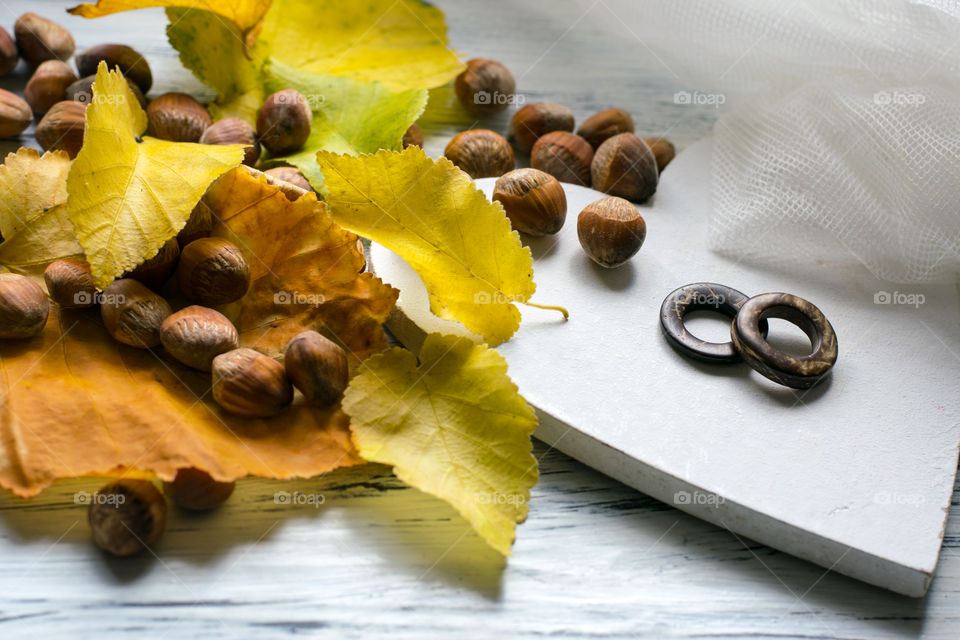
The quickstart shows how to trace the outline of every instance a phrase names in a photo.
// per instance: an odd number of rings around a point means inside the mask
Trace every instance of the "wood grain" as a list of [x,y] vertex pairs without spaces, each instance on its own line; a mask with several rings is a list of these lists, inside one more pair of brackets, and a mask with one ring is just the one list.
[[[383,467],[366,467],[298,483],[244,480],[227,506],[209,516],[171,512],[168,531],[152,555],[124,560],[106,559],[88,542],[85,505],[74,502],[102,484],[90,479],[61,482],[30,502],[0,494],[0,637],[274,638],[293,634],[334,638],[600,638],[957,638],[960,628],[960,510],[950,516],[937,577],[926,599],[912,600],[869,587],[743,539],[639,494],[539,444],[542,479],[533,492],[530,518],[519,529],[513,556],[506,562],[484,545],[459,516],[443,503],[400,484]],[[598,109],[619,105],[632,111],[640,133],[669,137],[681,148],[709,132],[715,113],[712,108],[676,107],[671,96],[680,88],[600,1],[442,0],[455,48],[465,56],[495,56],[514,70],[522,96],[529,101],[549,99],[568,104],[580,120]],[[174,89],[211,96],[180,64],[165,40],[163,12],[148,10],[88,22],[62,13],[68,2],[6,0],[0,7],[0,22],[9,29],[17,16],[30,10],[56,19],[73,31],[79,48],[105,42],[129,43],[147,55],[156,79],[153,95]],[[451,89],[434,90],[424,124],[427,152],[437,156],[454,133],[475,124],[456,104]],[[21,91],[28,74],[23,67],[0,81],[2,87]],[[0,153],[35,144],[29,136],[1,143]],[[505,131],[508,113],[481,122],[484,126]],[[288,492],[299,504],[277,504],[276,492]]]

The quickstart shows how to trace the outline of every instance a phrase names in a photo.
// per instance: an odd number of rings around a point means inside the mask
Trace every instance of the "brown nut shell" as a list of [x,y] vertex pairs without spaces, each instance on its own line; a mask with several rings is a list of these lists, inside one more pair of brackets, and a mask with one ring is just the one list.
[[227,240],[217,237],[209,237],[195,240],[183,248],[177,273],[181,292],[188,300],[207,306],[212,306],[229,303],[239,299],[246,293],[250,283],[250,273],[247,263],[238,247]]
[[44,271],[44,278],[50,297],[63,308],[90,308],[97,304],[98,293],[93,281],[90,265],[85,261],[73,259],[62,259],[50,263]]
[[[310,184],[300,171],[293,167],[283,166],[267,169],[264,173],[272,178],[286,182],[301,188],[309,192],[315,192]],[[288,198],[292,195],[288,193]]]
[[75,158],[82,146],[84,133],[86,105],[78,102],[70,101],[62,101],[56,103],[50,108],[37,125],[35,132],[35,136],[38,142],[44,150],[65,150],[71,158]]
[[123,478],[104,486],[93,496],[88,509],[88,519],[94,543],[102,550],[117,556],[128,556],[148,548],[157,542],[165,529],[167,506],[163,496],[152,483],[146,480]]
[[[70,100],[89,105],[93,100],[93,84],[96,78],[95,74],[80,78],[67,87],[65,97],[66,100]],[[126,79],[128,86],[140,105],[142,109],[146,110],[148,105],[145,97],[137,85],[127,77]]]
[[608,194],[625,198],[634,202],[643,202],[655,193],[658,182],[658,174],[656,160],[651,150],[642,139],[631,133],[620,133],[603,142],[595,153],[591,167],[593,188]]
[[181,508],[194,511],[204,511],[216,508],[225,502],[233,492],[235,487],[235,482],[220,482],[215,480],[207,473],[195,468],[184,468],[178,470],[173,481],[163,483],[164,492],[174,504]]
[[259,112],[256,125],[256,131],[264,147],[273,155],[281,155],[300,149],[306,142],[310,135],[313,114],[309,104],[305,97],[294,89],[285,89],[272,94],[266,99]]
[[492,199],[501,203],[514,229],[531,236],[540,236],[557,233],[562,227],[565,221],[567,210],[567,203],[563,187],[556,178],[540,170],[531,168],[520,168],[505,174],[497,180]]
[[524,153],[530,153],[536,141],[542,136],[553,131],[565,131],[572,132],[574,127],[574,115],[570,109],[560,104],[551,102],[539,102],[526,105],[516,112],[510,122],[508,137],[515,142],[518,148]]
[[179,245],[176,238],[170,238],[160,249],[157,254],[140,264],[132,271],[122,276],[135,279],[152,289],[159,289],[172,275],[176,269],[180,253]]
[[329,406],[339,401],[349,381],[348,355],[340,346],[315,331],[304,331],[293,338],[288,344],[285,352],[284,363],[286,374],[295,387],[301,391],[308,402],[314,406]]
[[136,280],[125,278],[114,281],[105,288],[101,297],[101,316],[108,331],[114,339],[124,344],[139,348],[151,348],[160,344],[160,331],[163,321],[173,312],[166,300]]
[[206,128],[213,124],[212,119],[206,108],[191,96],[183,93],[171,92],[157,97],[150,102],[147,108],[148,126],[148,135],[165,140],[177,142],[198,142]]
[[491,59],[477,58],[467,61],[465,70],[455,78],[454,87],[458,100],[468,113],[479,116],[491,115],[502,111],[508,107],[512,100],[516,87],[514,77],[504,65]]
[[560,181],[589,187],[591,182],[591,164],[594,153],[593,149],[588,142],[578,135],[564,131],[554,131],[544,135],[537,140],[531,152],[531,166],[554,176]]
[[213,359],[220,354],[239,348],[239,336],[237,330],[227,317],[213,309],[196,305],[192,305],[174,313],[166,318],[161,326],[160,335],[161,342],[168,353],[185,365],[203,371],[210,371]]
[[514,154],[510,145],[504,137],[497,133],[486,129],[477,129],[462,132],[456,135],[446,146],[444,154],[455,165],[475,179],[487,177],[498,177],[514,168]]
[[10,273],[0,273],[0,339],[19,339],[31,337],[41,332],[46,324],[50,307],[47,295],[39,285],[26,276]]
[[619,197],[607,197],[590,204],[582,210],[578,217],[577,228],[579,241],[584,250],[593,261],[606,268],[618,267],[638,252],[644,241],[646,234],[645,221],[633,204]]
[[268,417],[276,415],[293,401],[293,388],[286,376],[283,365],[272,358],[248,348],[240,348],[217,356],[212,364],[213,396],[216,402],[227,412],[244,417]]
[[80,76],[95,75],[100,62],[105,61],[111,70],[118,67],[124,76],[135,83],[144,94],[149,92],[153,82],[152,73],[148,63],[141,54],[129,46],[120,44],[101,44],[84,50],[76,54],[75,61]]
[[44,114],[55,104],[66,99],[66,89],[77,80],[77,76],[67,64],[59,60],[47,60],[39,65],[26,85],[24,92],[24,98],[35,113]]
[[12,92],[0,88],[0,139],[7,139],[18,135],[28,128],[33,120],[33,115],[29,104]]
[[199,142],[203,144],[224,145],[242,144],[246,146],[243,164],[250,166],[254,166],[260,157],[261,147],[255,131],[252,125],[236,117],[229,117],[220,120],[208,127],[201,136]]
[[670,163],[675,156],[676,152],[673,144],[667,140],[662,138],[643,138],[654,154],[659,174]]
[[584,138],[594,149],[598,148],[604,141],[617,134],[626,132],[633,133],[635,129],[632,117],[628,112],[622,109],[608,109],[599,112],[586,119],[577,130],[577,134]]
[[15,68],[19,62],[20,57],[18,49],[14,40],[6,29],[0,26],[0,76],[5,75]]
[[402,137],[402,146],[404,149],[410,146],[417,146],[422,148],[423,144],[423,135],[420,126],[416,123],[412,123]]
[[20,55],[30,64],[35,66],[46,60],[55,59],[66,61],[74,54],[75,44],[72,35],[65,28],[54,22],[33,13],[25,13],[16,20],[14,27],[14,32]]

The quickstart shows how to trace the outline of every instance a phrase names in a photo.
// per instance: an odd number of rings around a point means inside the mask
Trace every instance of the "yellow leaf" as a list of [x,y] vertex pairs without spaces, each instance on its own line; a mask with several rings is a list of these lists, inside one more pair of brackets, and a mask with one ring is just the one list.
[[531,435],[537,424],[536,416],[507,375],[507,363],[496,351],[460,337],[431,334],[425,340],[418,359],[411,352],[395,347],[366,361],[344,395],[343,408],[351,418],[350,427],[358,452],[366,460],[393,465],[396,475],[406,483],[450,502],[491,546],[507,556],[515,536],[515,524],[526,520],[530,490],[538,478],[537,462],[531,453]]
[[83,252],[77,241],[74,230],[67,216],[67,176],[70,166],[69,156],[63,151],[46,152],[42,157],[35,149],[21,149],[17,153],[9,153],[0,169],[0,232],[4,240],[0,247],[0,264],[11,271],[38,276],[49,262],[60,258],[81,256]]
[[231,21],[245,34],[251,32],[258,25],[270,6],[271,0],[99,0],[94,4],[86,3],[68,9],[69,13],[87,18],[96,18],[120,12],[151,7],[180,7],[200,9],[213,12]]
[[101,287],[156,254],[164,243],[181,229],[209,184],[243,160],[242,145],[205,145],[169,142],[142,136],[147,127],[147,118],[119,71],[108,71],[105,63],[101,62],[93,88],[95,99],[87,108],[84,144],[70,169],[67,186],[69,215],[91,267],[95,283]]
[[314,194],[292,188],[287,191],[297,199],[292,202],[281,189],[260,172],[241,166],[226,174],[212,185],[200,203],[210,211],[215,221],[212,234],[228,238],[241,249],[250,268],[251,284],[247,294],[239,301],[222,309],[236,324],[243,344],[278,358],[292,337],[306,329],[317,330],[344,346],[354,358],[354,364],[388,346],[382,326],[393,308],[399,292],[369,273],[362,273],[366,260],[357,245],[357,236],[338,227]]
[[343,227],[378,242],[403,258],[420,276],[428,290],[432,312],[442,318],[459,321],[494,346],[510,338],[519,326],[520,314],[513,302],[526,302],[535,291],[531,251],[522,245],[499,203],[488,201],[469,177],[445,158],[431,160],[419,147],[409,147],[401,153],[387,151],[356,157],[321,151],[317,156],[328,193],[326,199],[334,220]]

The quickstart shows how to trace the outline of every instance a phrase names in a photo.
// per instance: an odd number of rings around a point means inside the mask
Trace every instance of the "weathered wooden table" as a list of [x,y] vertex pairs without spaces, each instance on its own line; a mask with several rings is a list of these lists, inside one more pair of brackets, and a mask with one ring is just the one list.
[[[906,599],[844,578],[699,521],[625,487],[539,444],[542,479],[534,490],[529,521],[519,528],[513,556],[505,561],[487,547],[451,508],[394,480],[382,467],[367,467],[300,482],[242,481],[228,505],[211,515],[188,515],[174,510],[156,554],[122,560],[107,559],[88,542],[85,505],[75,503],[78,492],[96,490],[97,480],[64,481],[29,502],[0,493],[0,637],[101,638],[107,636],[272,638],[293,633],[333,638],[534,637],[867,638],[960,638],[960,510],[950,516],[938,576],[925,600]],[[515,72],[521,94],[529,101],[548,99],[568,104],[580,119],[608,105],[631,109],[641,132],[671,137],[681,147],[710,132],[713,108],[676,108],[671,97],[680,86],[654,72],[641,70],[650,55],[601,1],[444,0],[453,46],[463,55],[499,58]],[[6,0],[0,6],[0,22],[9,28],[19,14],[31,10],[56,19],[73,31],[79,48],[105,42],[126,42],[146,54],[154,70],[156,94],[175,89],[207,95],[166,44],[162,11],[149,10],[85,22],[62,12],[70,3],[34,0]],[[449,89],[434,91],[425,125],[427,152],[438,156],[453,133],[474,124],[458,107]],[[28,73],[23,69],[0,80],[0,86],[21,91]],[[277,491],[298,492],[309,505],[277,505]],[[27,137],[1,144],[3,153],[34,141]],[[508,115],[482,124],[504,130]]]

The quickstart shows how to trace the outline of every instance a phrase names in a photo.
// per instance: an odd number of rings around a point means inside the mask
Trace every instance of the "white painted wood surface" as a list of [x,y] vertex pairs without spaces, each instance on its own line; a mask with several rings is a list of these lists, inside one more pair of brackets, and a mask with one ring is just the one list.
[[[275,638],[293,634],[327,638],[538,637],[837,638],[957,638],[960,631],[960,510],[950,514],[938,573],[925,599],[900,597],[823,570],[697,520],[629,489],[539,444],[542,479],[534,490],[529,521],[520,527],[513,556],[505,563],[486,547],[448,506],[399,484],[379,467],[358,469],[315,480],[286,483],[252,480],[242,482],[229,504],[215,514],[195,516],[172,512],[166,535],[151,556],[122,560],[104,559],[88,542],[84,507],[73,502],[76,492],[96,490],[97,480],[64,481],[28,503],[0,494],[0,638],[209,637]],[[631,109],[642,132],[668,135],[683,147],[709,131],[712,109],[676,109],[671,81],[640,69],[650,56],[601,2],[574,5],[573,1],[443,0],[454,45],[462,54],[498,57],[513,69],[528,100],[553,99],[569,104],[579,118],[613,104]],[[86,22],[63,14],[64,2],[6,0],[0,7],[0,21],[9,28],[20,13],[30,10],[53,17],[72,30],[80,48],[106,41],[129,43],[147,55],[155,72],[155,93],[175,89],[199,93],[202,87],[180,66],[164,41],[162,12],[151,10]],[[438,90],[425,123],[428,153],[439,154],[452,133],[473,123],[456,108],[450,90]],[[276,505],[276,491],[325,496],[322,507]],[[0,87],[21,89],[27,76],[22,72],[0,79]],[[482,124],[504,130],[507,115]],[[2,143],[0,151],[14,150],[18,143]]]

